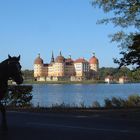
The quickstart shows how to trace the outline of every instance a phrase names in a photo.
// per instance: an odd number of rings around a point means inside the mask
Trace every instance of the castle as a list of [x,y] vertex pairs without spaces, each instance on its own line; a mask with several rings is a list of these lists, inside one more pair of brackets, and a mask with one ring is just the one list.
[[57,81],[62,80],[79,81],[91,79],[97,79],[98,77],[99,62],[97,58],[96,59],[95,54],[88,60],[90,61],[88,61],[83,58],[79,58],[75,60],[72,59],[70,55],[69,58],[65,58],[64,55],[63,57],[61,51],[59,55],[55,59],[52,51],[52,55],[51,60],[49,64],[48,63],[44,63],[42,58],[41,58],[39,53],[38,57],[35,59],[34,64],[34,77],[36,81]]

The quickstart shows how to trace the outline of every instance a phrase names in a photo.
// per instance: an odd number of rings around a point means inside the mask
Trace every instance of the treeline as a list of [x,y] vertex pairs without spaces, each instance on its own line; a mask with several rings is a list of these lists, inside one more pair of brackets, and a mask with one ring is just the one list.
[[[139,82],[140,80],[140,69],[134,70],[136,71],[130,70],[130,69],[126,67],[122,67],[121,69],[110,67],[103,67],[99,69],[99,80],[104,80],[105,78],[105,77],[109,76],[109,75],[114,77],[114,79],[119,79],[119,77],[123,76],[127,76],[130,81],[135,82]],[[22,71],[24,78],[24,80],[28,80],[32,81],[34,80],[33,73],[35,71],[31,70],[24,70]]]
[[114,77],[114,79],[119,79],[119,77],[123,76],[127,76],[130,81],[136,82],[140,81],[140,69],[134,70],[130,70],[130,69],[126,67],[122,67],[121,69],[109,67],[107,68],[108,67],[103,67],[99,69],[99,78],[100,80],[104,80],[106,76],[107,77],[109,75]]
[[30,80],[30,81],[34,80],[33,73],[35,72],[32,70],[23,70],[22,73],[25,81],[26,80]]

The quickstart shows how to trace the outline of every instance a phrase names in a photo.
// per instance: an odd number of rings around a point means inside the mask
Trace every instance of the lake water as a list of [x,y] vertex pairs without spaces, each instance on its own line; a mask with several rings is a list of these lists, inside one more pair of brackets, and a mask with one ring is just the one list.
[[104,105],[104,100],[105,98],[120,97],[124,99],[133,94],[137,94],[140,95],[140,84],[34,84],[33,87],[33,95],[32,104],[35,106],[46,107],[50,107],[56,105],[60,105],[63,103],[67,105],[76,106],[81,106],[81,104],[83,104],[87,107],[92,106],[92,105],[94,101],[98,101],[101,105]]

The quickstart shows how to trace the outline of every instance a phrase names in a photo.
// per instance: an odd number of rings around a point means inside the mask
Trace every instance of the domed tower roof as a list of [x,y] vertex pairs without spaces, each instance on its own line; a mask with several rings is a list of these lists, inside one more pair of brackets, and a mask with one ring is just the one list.
[[37,55],[39,56],[35,59],[34,64],[43,64],[43,60],[44,59],[40,58],[40,54]]
[[94,55],[90,58],[89,63],[92,64],[98,64],[99,62],[97,58],[95,57],[95,53],[92,54]]
[[62,55],[60,51],[60,55],[56,57],[55,62],[60,63],[66,62],[65,61],[65,59]]

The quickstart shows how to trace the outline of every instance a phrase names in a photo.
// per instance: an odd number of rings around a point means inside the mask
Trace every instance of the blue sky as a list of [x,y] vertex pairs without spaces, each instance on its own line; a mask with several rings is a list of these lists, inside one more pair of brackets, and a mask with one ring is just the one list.
[[51,53],[54,51],[55,58],[59,54],[60,49],[65,57],[72,55],[72,58],[75,59],[81,57],[88,59],[92,56],[92,52],[95,52],[98,58],[100,63],[100,67],[117,67],[117,65],[113,63],[113,57],[119,57],[119,49],[117,48],[115,43],[110,43],[110,39],[108,35],[115,32],[117,30],[111,25],[97,25],[96,23],[98,19],[109,16],[108,15],[104,15],[102,11],[91,6],[90,0],[0,0],[0,61],[1,61],[7,58],[8,54],[13,55],[17,55],[21,54],[21,62],[23,69],[33,69],[33,63],[39,52],[43,58],[44,62],[50,62]]

